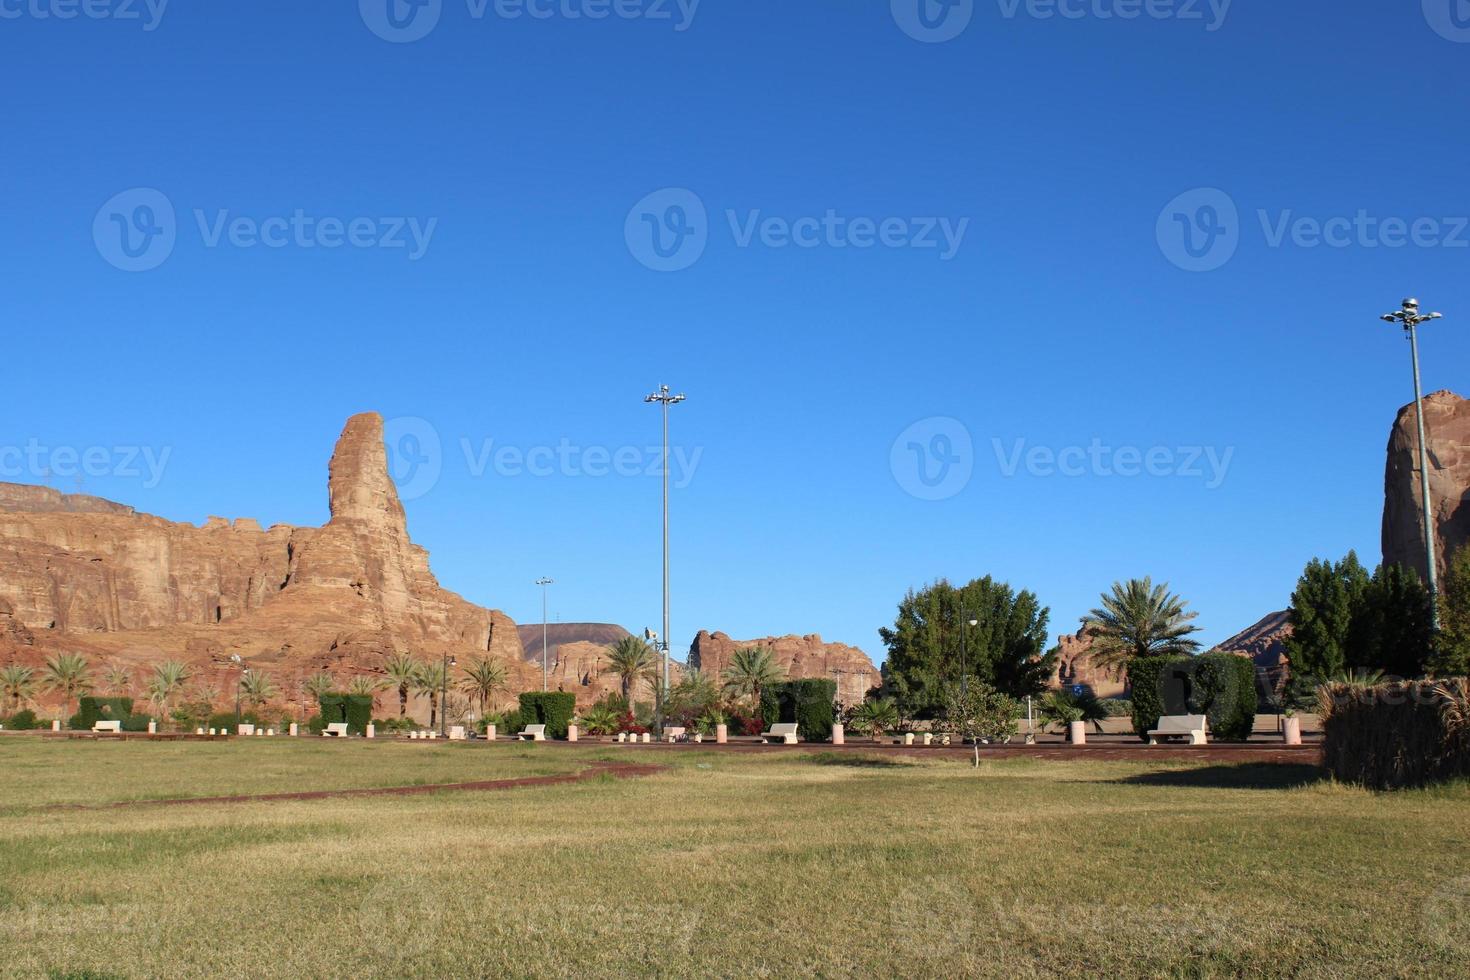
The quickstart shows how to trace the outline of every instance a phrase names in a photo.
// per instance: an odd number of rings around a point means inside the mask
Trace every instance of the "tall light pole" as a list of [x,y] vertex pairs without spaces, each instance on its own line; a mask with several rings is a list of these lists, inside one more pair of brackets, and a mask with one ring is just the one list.
[[972,629],[978,624],[978,620],[972,618],[967,620],[963,604],[960,608],[960,618],[961,622],[960,629],[962,639],[961,650],[961,685],[962,695],[967,695],[968,685],[967,658],[967,634],[966,625]]
[[1410,342],[1414,385],[1424,533],[1427,561],[1427,581],[1430,598],[1433,629],[1437,632],[1439,628],[1439,606],[1437,590],[1437,574],[1428,471],[1428,459],[1423,411],[1419,361],[1417,346],[1417,328],[1419,324],[1441,318],[1443,314],[1436,312],[1420,314],[1418,299],[1405,298],[1399,311],[1382,315],[1381,320],[1401,324]]
[[671,395],[669,385],[661,385],[658,391],[645,397],[645,403],[658,403],[662,406],[663,426],[662,469],[663,481],[663,624],[661,654],[661,685],[655,703],[661,717],[661,707],[669,682],[670,597],[669,546],[669,407],[686,400],[686,394]]
[[547,622],[547,587],[555,582],[552,578],[542,576],[536,580],[535,584],[542,587],[543,595],[543,631],[542,662],[542,688],[544,694],[548,689],[548,671]]
[[447,736],[447,691],[450,669],[458,664],[455,657],[446,653],[442,659],[440,714],[441,737]]
[[241,671],[237,678],[237,683],[235,705],[235,712],[236,734],[238,733],[241,722],[241,697],[244,675],[247,670],[242,657],[238,653],[231,655],[230,659]]

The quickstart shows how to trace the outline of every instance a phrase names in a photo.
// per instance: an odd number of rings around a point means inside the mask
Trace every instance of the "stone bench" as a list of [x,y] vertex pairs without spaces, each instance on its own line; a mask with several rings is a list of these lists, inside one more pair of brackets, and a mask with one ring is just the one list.
[[518,740],[546,741],[545,732],[546,726],[543,724],[528,725],[516,736]]
[[664,740],[671,743],[679,741],[687,737],[687,728],[675,726],[664,729]]
[[768,743],[779,739],[782,744],[793,745],[798,743],[797,731],[799,726],[795,723],[782,723],[780,724],[773,724],[769,730],[760,735],[762,743]]
[[1160,739],[1181,738],[1189,738],[1191,745],[1202,745],[1207,744],[1208,721],[1205,715],[1181,715],[1160,717],[1156,728],[1147,732],[1148,744],[1153,745],[1159,744]]
[[322,732],[322,737],[334,737],[343,738],[348,737],[348,733],[349,727],[347,723],[329,723]]
[[95,733],[106,733],[121,734],[121,720],[99,720],[94,723],[92,730]]

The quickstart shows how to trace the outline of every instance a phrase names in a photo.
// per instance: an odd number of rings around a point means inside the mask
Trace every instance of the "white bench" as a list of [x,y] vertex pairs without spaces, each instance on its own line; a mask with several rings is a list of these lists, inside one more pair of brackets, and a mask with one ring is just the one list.
[[687,733],[687,729],[683,727],[674,726],[676,727],[669,727],[664,729],[664,735],[665,741],[672,743],[680,740],[686,737]]
[[516,736],[518,740],[545,741],[545,730],[546,726],[542,724],[536,725],[528,725]]
[[322,733],[323,737],[335,737],[344,738],[348,736],[348,723],[331,723],[326,726]]
[[95,733],[108,733],[121,734],[121,721],[117,720],[100,720],[95,722],[92,731]]
[[1177,738],[1189,738],[1191,745],[1203,745],[1207,743],[1208,720],[1204,715],[1162,716],[1158,722],[1158,727],[1147,732],[1148,744],[1153,745],[1159,744],[1160,739]]
[[773,724],[769,730],[760,735],[763,744],[779,739],[783,744],[792,745],[797,744],[798,740],[797,735],[798,725],[794,723],[783,723],[779,724]]
[[467,734],[465,726],[451,726],[448,737],[452,741],[463,741],[467,740]]

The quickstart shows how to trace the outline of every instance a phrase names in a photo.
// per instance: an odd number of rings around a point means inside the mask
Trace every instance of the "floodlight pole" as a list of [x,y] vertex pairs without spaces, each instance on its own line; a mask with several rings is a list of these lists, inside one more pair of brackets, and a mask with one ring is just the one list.
[[658,403],[662,409],[663,439],[662,449],[663,545],[663,626],[661,648],[661,678],[655,702],[656,713],[655,727],[661,730],[662,706],[669,684],[670,601],[669,492],[669,407],[686,400],[686,394],[671,395],[669,385],[661,385],[659,390],[645,397],[645,403]]
[[243,683],[243,677],[246,670],[243,659],[239,654],[233,654],[230,659],[241,668],[241,672],[237,678],[237,683],[235,705],[235,713],[236,735],[238,733],[241,722],[241,698]]
[[442,661],[440,712],[441,737],[447,736],[447,690],[450,668],[457,665],[457,661],[451,654],[444,654]]
[[548,660],[547,631],[547,588],[550,584],[554,584],[554,580],[544,576],[536,580],[535,584],[542,587],[543,595],[543,630],[542,661],[542,693],[548,692]]
[[1441,318],[1442,314],[1436,312],[1420,314],[1418,299],[1406,298],[1400,310],[1381,316],[1382,321],[1401,324],[1410,341],[1417,423],[1419,466],[1420,471],[1423,525],[1427,562],[1427,584],[1430,598],[1433,629],[1438,632],[1440,624],[1436,561],[1428,469],[1427,445],[1422,402],[1422,392],[1417,340],[1417,326],[1424,322]]

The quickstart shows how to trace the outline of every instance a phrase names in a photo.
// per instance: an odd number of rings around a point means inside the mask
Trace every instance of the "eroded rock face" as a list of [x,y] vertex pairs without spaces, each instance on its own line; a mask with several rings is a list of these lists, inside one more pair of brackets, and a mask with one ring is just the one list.
[[751,640],[735,640],[722,632],[701,631],[691,645],[688,662],[690,668],[718,676],[728,667],[735,650],[748,646],[769,648],[789,679],[830,678],[837,682],[837,699],[845,705],[860,703],[870,689],[881,685],[881,675],[865,652],[858,648],[838,643],[825,643],[819,635],[770,637]]
[[1246,629],[1219,644],[1217,649],[1250,657],[1258,668],[1273,670],[1280,668],[1286,661],[1285,642],[1292,632],[1289,611],[1281,611],[1270,614]]
[[[532,680],[514,623],[502,613],[474,605],[441,587],[429,569],[428,554],[409,539],[404,512],[389,474],[381,416],[366,413],[348,420],[330,465],[331,520],[320,529],[278,525],[264,531],[256,521],[210,518],[203,527],[169,521],[96,498],[66,496],[46,488],[0,485],[0,614],[0,660],[39,663],[48,652],[64,649],[88,654],[98,669],[103,662],[134,668],[138,677],[163,658],[188,662],[204,691],[215,685],[220,701],[231,702],[237,671],[232,654],[265,671],[290,695],[301,677],[322,670],[338,672],[344,684],[353,674],[381,672],[384,654],[407,651],[428,659],[451,655],[461,660],[486,655],[506,659],[514,689],[528,689]],[[396,692],[380,697],[380,708],[397,704]]]
[[1090,651],[1092,640],[1084,630],[1079,630],[1077,634],[1059,635],[1055,649],[1057,655],[1049,686],[1053,689],[1070,689],[1079,685],[1087,688],[1098,697],[1108,698],[1125,696],[1126,688],[1126,677],[1093,665]]
[[[1435,528],[1437,569],[1441,586],[1450,554],[1470,541],[1470,401],[1448,391],[1439,391],[1425,397],[1424,415],[1429,463],[1431,518]],[[1427,565],[1424,545],[1421,484],[1419,472],[1417,422],[1413,403],[1400,409],[1388,442],[1382,534],[1383,562],[1396,563],[1415,569],[1423,581],[1426,577]]]

